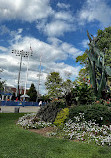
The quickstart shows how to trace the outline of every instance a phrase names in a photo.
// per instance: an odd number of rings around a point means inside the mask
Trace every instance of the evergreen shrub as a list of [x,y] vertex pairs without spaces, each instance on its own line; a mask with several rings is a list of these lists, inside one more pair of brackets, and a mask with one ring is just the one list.
[[74,116],[78,116],[80,112],[81,113],[84,113],[85,109],[86,111],[87,106],[88,105],[84,106],[74,106],[69,109],[69,119],[70,119],[74,121],[75,121]]
[[111,110],[106,106],[99,104],[94,104],[92,105],[78,106],[70,108],[69,113],[69,118],[73,120],[74,121],[75,121],[74,116],[78,116],[80,112],[81,113],[84,113],[84,117],[86,121],[95,120],[97,121],[94,121],[100,125],[100,126],[104,124],[108,125],[109,124],[111,123]]
[[54,122],[54,125],[59,126],[63,124],[67,118],[69,114],[69,109],[67,108],[62,109],[60,112],[58,112]]
[[37,114],[37,118],[38,117],[42,120],[46,122],[51,122],[52,124],[55,120],[57,113],[63,108],[67,106],[65,104],[62,100],[62,103],[59,99],[58,101],[54,101],[49,103],[46,105],[41,107]]
[[86,121],[90,120],[94,120],[93,119],[97,121],[94,121],[100,125],[106,124],[107,125],[111,123],[111,111],[107,106],[99,104],[95,104],[87,108],[84,112],[85,119]]

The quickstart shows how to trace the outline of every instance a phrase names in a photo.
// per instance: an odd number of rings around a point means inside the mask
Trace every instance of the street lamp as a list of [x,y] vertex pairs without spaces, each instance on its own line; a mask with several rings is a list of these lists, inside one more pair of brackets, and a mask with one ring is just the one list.
[[24,91],[24,98],[26,94],[27,83],[28,77],[29,64],[29,57],[32,56],[33,51],[32,50],[31,45],[30,47],[30,52],[28,52],[28,60],[27,65],[26,78]]
[[[22,57],[28,57],[29,56],[29,52],[21,50],[12,50],[12,54],[13,52],[16,56],[20,56],[20,64],[18,76],[18,80],[17,93],[17,97],[19,97],[19,91],[20,87],[19,89],[20,85],[20,77],[21,69],[22,61]],[[32,53],[31,54],[32,56]]]
[[40,83],[40,76],[42,75],[41,72],[41,57],[43,56],[40,56],[40,63],[39,74],[36,76],[39,77],[38,82],[38,86],[37,95],[36,102],[38,102],[39,93]]

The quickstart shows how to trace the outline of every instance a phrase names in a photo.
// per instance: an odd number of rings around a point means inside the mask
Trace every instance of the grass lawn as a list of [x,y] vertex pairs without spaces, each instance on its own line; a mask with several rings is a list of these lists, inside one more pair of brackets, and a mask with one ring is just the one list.
[[111,158],[111,147],[101,147],[96,145],[83,143],[79,142],[75,142],[61,139],[51,138],[47,138],[31,132],[32,131],[25,130],[16,126],[16,121],[19,117],[23,115],[24,114],[20,114],[10,113],[8,114],[0,113],[0,158]]

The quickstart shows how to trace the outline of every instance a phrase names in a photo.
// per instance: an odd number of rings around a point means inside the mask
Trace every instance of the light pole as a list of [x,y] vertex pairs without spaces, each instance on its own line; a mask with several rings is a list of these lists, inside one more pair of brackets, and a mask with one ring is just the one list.
[[22,61],[22,57],[28,57],[29,52],[21,50],[12,50],[12,53],[16,54],[16,56],[20,56],[20,64],[18,76],[18,80],[17,93],[17,97],[19,97],[19,91],[20,87],[19,89],[20,85],[20,77],[21,69]]
[[32,52],[31,44],[30,46],[30,52],[28,52],[28,58],[27,65],[26,78],[24,91],[24,98],[26,94],[27,83],[28,77],[29,64],[29,57],[32,56],[33,50]]
[[39,77],[38,82],[38,86],[37,95],[36,102],[38,102],[39,93],[40,83],[41,70],[41,55],[40,58],[40,65],[38,77]]

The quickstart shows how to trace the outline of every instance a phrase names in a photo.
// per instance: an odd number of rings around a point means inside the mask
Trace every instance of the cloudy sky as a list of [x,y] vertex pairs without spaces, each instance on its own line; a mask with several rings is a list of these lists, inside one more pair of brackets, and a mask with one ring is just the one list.
[[[22,50],[26,51],[31,52],[30,48],[30,44],[33,52],[33,56],[30,56],[29,64],[28,81],[27,87],[30,87],[30,83],[34,83],[37,89],[38,81],[38,77],[40,65],[40,56],[42,67],[41,66],[42,73],[41,78],[40,93],[45,94],[46,92],[44,84],[47,74],[54,71],[60,72],[61,77],[65,80],[68,76],[68,74],[71,74],[70,78],[73,82],[78,75],[79,70],[81,69],[81,65],[75,62],[76,57],[83,54],[83,53],[87,47],[88,40],[86,31],[88,30],[91,34],[96,35],[98,29],[103,29],[111,25],[111,4],[110,0],[29,0],[0,0],[0,68],[4,70],[0,74],[1,80],[6,80],[6,84],[8,85],[17,87],[17,83],[19,67],[20,63],[20,57],[15,55],[11,53],[13,49],[16,50]],[[22,63],[21,78],[20,85],[24,87],[26,78],[27,58],[22,57]]]

